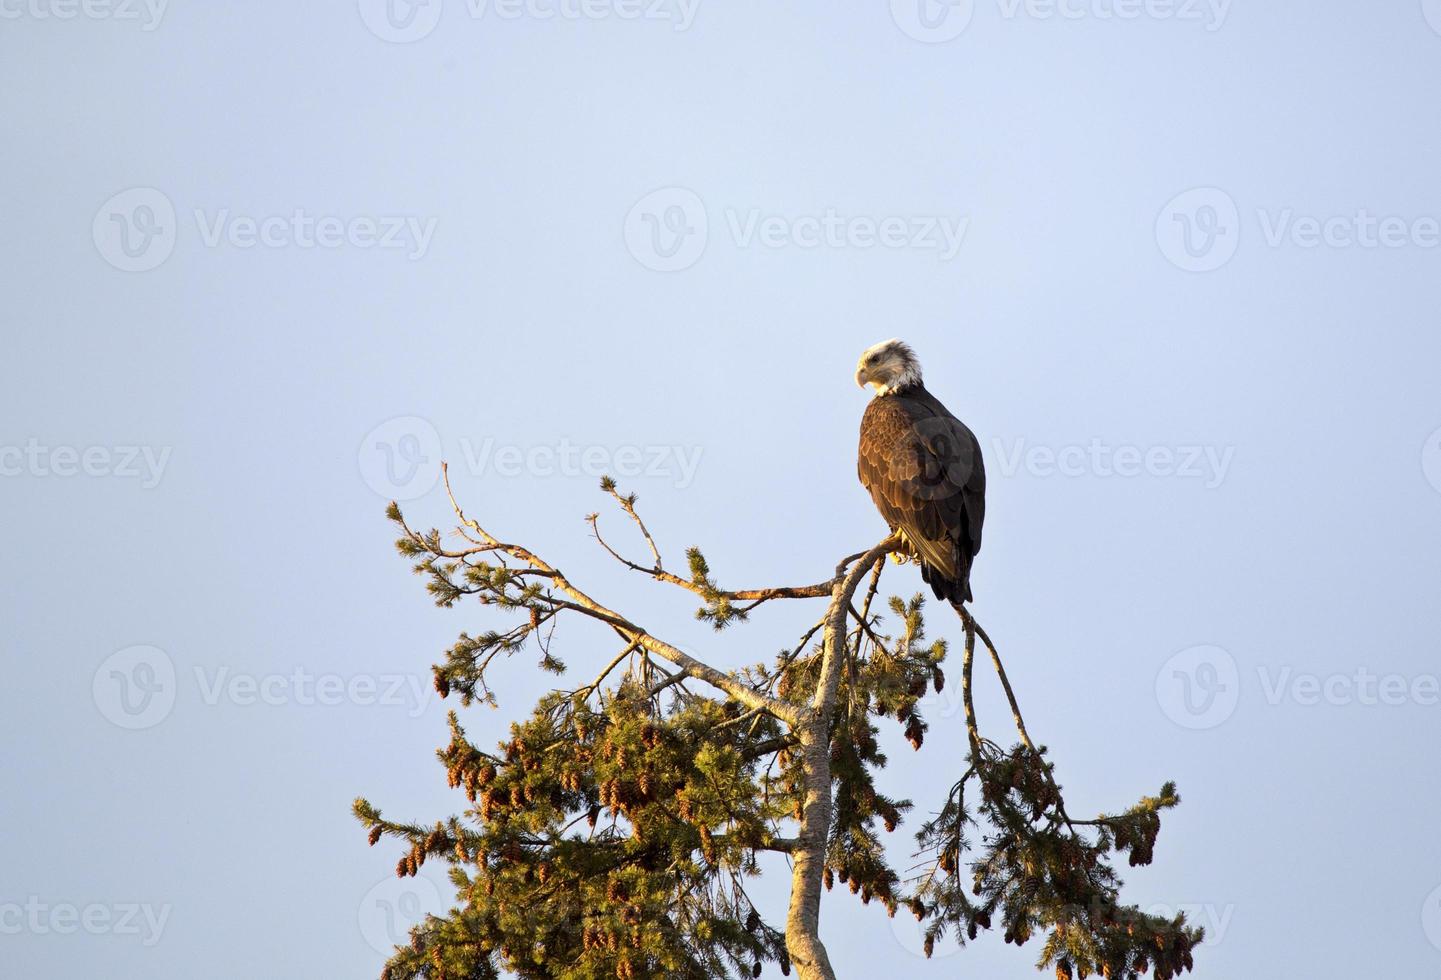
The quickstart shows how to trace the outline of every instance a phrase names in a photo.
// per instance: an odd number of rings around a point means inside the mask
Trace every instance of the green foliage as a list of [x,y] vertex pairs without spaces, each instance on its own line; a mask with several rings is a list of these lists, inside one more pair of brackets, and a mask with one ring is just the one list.
[[730,597],[723,592],[713,578],[707,561],[698,547],[690,547],[686,553],[691,579],[705,604],[696,611],[696,618],[711,624],[717,632],[734,623],[747,621],[748,610],[736,605]]
[[[1118,903],[1119,879],[1107,860],[1110,852],[1129,852],[1130,865],[1150,864],[1160,824],[1160,812],[1180,803],[1173,784],[1166,783],[1158,797],[1147,797],[1124,814],[1083,821],[1070,820],[1043,747],[1034,751],[1020,744],[1005,752],[984,741],[963,778],[953,788],[940,814],[921,828],[917,840],[935,858],[910,907],[917,918],[928,921],[925,943],[928,956],[936,940],[953,928],[962,943],[995,924],[1003,929],[1005,942],[1023,946],[1036,934],[1046,934],[1038,966],[1055,966],[1058,977],[1099,975],[1109,978],[1135,977],[1154,967],[1156,980],[1166,980],[1192,968],[1192,948],[1203,939],[1203,930],[1187,926],[1184,914],[1167,920]],[[965,800],[967,786],[975,783],[981,796],[973,811]]]
[[[430,825],[394,823],[364,799],[353,807],[373,845],[385,838],[402,844],[396,874],[415,875],[428,858],[447,862],[458,904],[419,925],[386,965],[385,980],[476,980],[501,976],[595,980],[665,977],[706,980],[757,975],[768,961],[790,972],[784,936],[751,901],[745,886],[759,871],[759,854],[794,849],[806,799],[806,764],[799,738],[775,717],[721,695],[699,693],[633,642],[589,660],[611,664],[592,684],[548,694],[493,752],[474,746],[452,712],[449,742],[436,753],[451,786],[465,794],[464,812]],[[893,724],[918,752],[928,731],[922,701],[945,686],[946,642],[927,639],[922,596],[888,602],[895,636],[881,633],[883,617],[870,614],[876,578],[868,595],[847,621],[840,684],[829,722],[829,769],[834,810],[824,850],[824,885],[843,884],[863,902],[912,913],[927,925],[927,949],[949,931],[969,940],[993,926],[1018,945],[1045,934],[1039,963],[1061,975],[1123,977],[1154,970],[1158,980],[1189,970],[1200,930],[1121,906],[1109,855],[1125,851],[1133,865],[1151,862],[1162,812],[1179,803],[1173,784],[1119,816],[1072,821],[1043,749],[1001,748],[977,737],[967,770],[917,836],[931,863],[919,878],[904,880],[887,859],[884,834],[896,831],[913,804],[887,796],[876,783],[888,760],[879,747],[882,726]],[[535,645],[543,668],[559,675],[565,667],[549,650],[559,605],[549,572],[508,565],[487,546],[448,551],[437,532],[412,533],[393,505],[388,514],[405,531],[397,544],[441,607],[470,597],[508,617],[510,625],[459,638],[433,670],[440,695],[494,704],[485,676],[494,659]],[[755,692],[801,708],[814,699],[825,657],[817,623],[792,650],[730,675]],[[716,581],[702,552],[688,550],[689,583],[705,603],[698,615],[719,630],[746,617]],[[622,497],[603,483],[634,518],[633,497]]]
[[748,977],[758,961],[784,959],[784,937],[761,918],[744,891],[744,880],[756,873],[755,851],[774,838],[770,826],[784,803],[766,800],[759,783],[756,746],[779,735],[775,724],[763,722],[753,731],[735,721],[742,713],[734,703],[695,698],[664,714],[642,686],[627,681],[593,707],[588,701],[554,693],[492,754],[471,745],[453,712],[450,743],[438,753],[451,786],[463,789],[472,806],[465,817],[428,827],[389,823],[367,801],[357,801],[355,815],[371,829],[372,841],[394,836],[406,844],[396,873],[413,876],[429,856],[446,860],[464,907],[417,930],[413,947],[401,949],[388,967],[391,980],[415,977],[488,977],[501,967],[518,976],[594,980],[615,977]]

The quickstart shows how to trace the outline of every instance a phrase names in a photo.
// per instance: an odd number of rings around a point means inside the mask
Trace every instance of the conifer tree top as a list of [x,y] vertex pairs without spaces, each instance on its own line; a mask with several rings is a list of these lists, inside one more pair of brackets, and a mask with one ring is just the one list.
[[[387,964],[385,980],[474,980],[505,975],[571,980],[759,977],[767,962],[804,979],[844,976],[829,960],[816,928],[823,894],[839,883],[864,903],[921,920],[928,950],[945,934],[967,942],[992,929],[1019,947],[1038,940],[1038,965],[1063,977],[1174,977],[1189,970],[1201,930],[1121,905],[1112,858],[1124,853],[1132,866],[1152,861],[1162,812],[1179,804],[1173,783],[1122,813],[1078,820],[1070,815],[1045,748],[1032,742],[994,643],[968,612],[960,611],[964,639],[960,675],[970,755],[914,832],[923,862],[915,868],[894,868],[885,847],[914,805],[884,793],[878,735],[894,724],[919,753],[928,730],[922,700],[946,684],[947,642],[928,638],[923,598],[877,600],[886,557],[903,546],[892,537],[840,561],[829,579],[802,586],[725,589],[698,548],[688,549],[685,574],[671,572],[631,497],[606,478],[601,486],[645,543],[648,560],[629,559],[602,536],[598,514],[589,518],[596,541],[622,566],[700,598],[697,616],[723,632],[766,604],[807,610],[797,642],[771,660],[728,673],[708,665],[597,600],[536,553],[494,537],[452,500],[457,541],[412,528],[394,503],[387,512],[401,532],[397,545],[442,608],[473,600],[490,609],[484,632],[463,634],[433,669],[437,691],[466,705],[495,702],[488,675],[494,662],[527,651],[559,679],[568,676],[560,623],[581,618],[602,624],[615,639],[613,649],[571,651],[586,662],[584,683],[558,686],[511,726],[507,741],[488,750],[472,743],[454,710],[447,744],[436,752],[450,786],[463,794],[463,812],[431,824],[395,823],[362,798],[353,807],[373,845],[386,838],[402,845],[395,873],[413,876],[427,859],[446,861],[456,892],[456,907],[421,924]],[[971,686],[977,638],[985,648],[1011,706],[1018,742],[1006,748],[984,735],[975,715]],[[794,870],[788,909],[762,909],[749,893],[766,851],[785,854]]]

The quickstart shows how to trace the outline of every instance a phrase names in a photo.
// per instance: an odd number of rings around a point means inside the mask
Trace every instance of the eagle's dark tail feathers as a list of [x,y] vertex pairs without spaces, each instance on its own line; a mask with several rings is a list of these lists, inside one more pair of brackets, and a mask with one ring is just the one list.
[[922,578],[932,589],[936,598],[957,606],[966,601],[971,601],[973,597],[969,583],[969,562],[962,565],[958,576],[952,578],[922,562],[921,567]]

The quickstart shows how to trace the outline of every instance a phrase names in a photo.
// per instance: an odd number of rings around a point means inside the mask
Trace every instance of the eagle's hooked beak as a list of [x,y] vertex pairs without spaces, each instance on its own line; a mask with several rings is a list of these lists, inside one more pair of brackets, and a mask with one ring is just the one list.
[[855,378],[857,385],[862,388],[866,386],[868,379],[863,368],[859,366],[856,371]]

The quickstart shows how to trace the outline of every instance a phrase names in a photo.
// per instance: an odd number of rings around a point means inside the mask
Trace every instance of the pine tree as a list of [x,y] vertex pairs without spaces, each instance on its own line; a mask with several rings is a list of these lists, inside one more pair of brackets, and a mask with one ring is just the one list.
[[[443,608],[473,598],[494,609],[502,628],[462,635],[433,672],[441,696],[494,704],[486,673],[496,658],[535,649],[541,669],[561,675],[566,666],[551,644],[561,618],[584,617],[601,623],[617,636],[617,648],[592,682],[546,695],[493,752],[475,746],[452,711],[449,743],[437,752],[450,786],[465,792],[466,811],[431,825],[395,823],[362,798],[353,807],[373,845],[386,837],[401,843],[396,875],[414,875],[429,858],[447,862],[458,903],[448,915],[428,917],[388,962],[383,980],[477,980],[505,975],[570,980],[755,977],[769,961],[805,980],[837,976],[816,931],[822,893],[839,883],[867,904],[923,922],[927,952],[947,933],[964,943],[993,928],[1017,946],[1039,939],[1039,967],[1062,977],[1174,977],[1189,969],[1202,930],[1120,905],[1112,856],[1124,853],[1132,866],[1151,862],[1163,811],[1179,803],[1173,783],[1118,816],[1070,818],[1045,747],[1032,744],[995,645],[965,610],[961,685],[969,743],[968,766],[917,835],[925,863],[904,881],[886,858],[883,835],[896,831],[912,803],[887,797],[877,787],[880,724],[896,724],[917,751],[928,732],[921,701],[944,686],[945,640],[927,640],[923,598],[889,600],[894,627],[872,610],[887,557],[903,548],[893,537],[841,561],[831,578],[809,586],[723,590],[698,548],[687,552],[687,575],[672,574],[630,497],[607,478],[601,487],[631,520],[651,553],[648,565],[626,558],[601,536],[598,514],[588,517],[596,540],[623,566],[699,596],[698,616],[719,631],[740,623],[759,605],[787,600],[828,599],[824,615],[773,661],[726,674],[703,663],[596,600],[528,548],[499,541],[454,505],[460,546],[448,547],[437,530],[413,531],[393,502],[387,512],[401,532],[397,545]],[[977,637],[983,642],[1011,705],[1020,742],[1006,749],[980,734],[970,693]],[[765,851],[787,853],[794,868],[790,904],[784,923],[768,920],[745,891]]]

